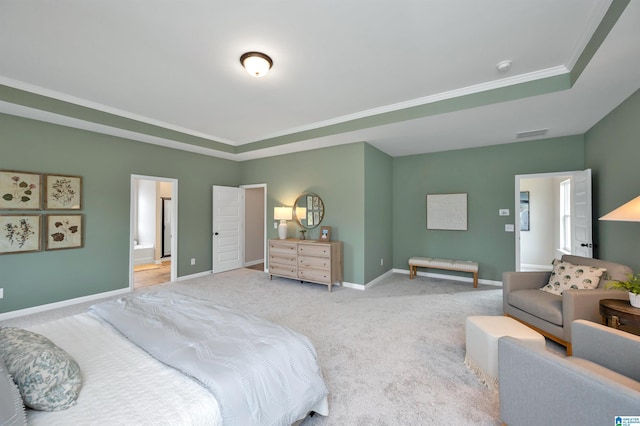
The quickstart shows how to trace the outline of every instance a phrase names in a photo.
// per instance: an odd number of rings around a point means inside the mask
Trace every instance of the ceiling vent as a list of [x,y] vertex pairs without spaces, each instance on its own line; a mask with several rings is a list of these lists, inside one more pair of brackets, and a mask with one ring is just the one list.
[[517,138],[527,138],[546,135],[550,129],[546,128],[544,129],[540,129],[528,131],[525,131],[517,133]]

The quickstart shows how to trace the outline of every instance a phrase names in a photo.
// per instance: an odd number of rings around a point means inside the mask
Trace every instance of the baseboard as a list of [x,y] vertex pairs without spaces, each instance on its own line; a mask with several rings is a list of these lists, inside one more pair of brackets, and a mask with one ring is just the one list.
[[0,321],[37,313],[43,312],[54,309],[61,308],[81,303],[88,302],[104,298],[117,296],[128,293],[132,290],[128,287],[127,288],[110,291],[66,300],[37,306],[4,313],[0,314]]
[[526,264],[521,264],[521,271],[552,271],[553,269],[553,265],[545,264],[547,265]]
[[258,259],[260,260],[249,261],[244,263],[244,267],[253,266],[259,264],[264,263],[264,260],[262,259]]
[[210,269],[209,271],[206,271],[194,274],[183,276],[178,277],[176,281],[182,281],[197,278],[205,277],[212,274],[213,273]]
[[[473,283],[473,278],[455,275],[433,273],[431,272],[422,272],[418,271],[416,275],[419,276],[429,277],[443,279]],[[484,279],[479,279],[477,283],[482,284],[497,286],[502,287],[502,282]],[[410,274],[409,270],[401,269],[393,269],[393,273],[399,273],[408,275]]]

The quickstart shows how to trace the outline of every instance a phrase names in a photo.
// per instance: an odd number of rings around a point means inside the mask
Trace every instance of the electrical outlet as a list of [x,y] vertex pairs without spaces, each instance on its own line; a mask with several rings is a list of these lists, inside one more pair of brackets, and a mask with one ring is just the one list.
[[274,229],[278,229],[278,222],[274,222]]
[[0,299],[3,299],[4,295],[3,294],[3,288],[0,288]]
[[191,265],[195,265],[196,264],[196,260],[195,258],[191,258]]
[[499,209],[499,216],[509,216],[510,212],[509,213],[509,209]]
[[383,258],[381,258],[380,261],[380,265],[383,266]]
[[514,232],[514,224],[505,224],[505,232]]

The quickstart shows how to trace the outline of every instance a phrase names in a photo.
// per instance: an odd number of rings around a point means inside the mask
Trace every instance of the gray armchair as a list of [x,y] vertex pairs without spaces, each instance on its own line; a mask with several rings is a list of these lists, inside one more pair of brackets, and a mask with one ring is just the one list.
[[606,275],[600,281],[598,288],[590,290],[565,290],[561,296],[539,290],[549,281],[550,272],[504,272],[503,277],[503,307],[504,315],[511,317],[525,324],[551,339],[566,347],[568,356],[572,353],[570,324],[577,319],[584,319],[595,322],[600,322],[599,303],[600,299],[628,299],[627,292],[615,290],[606,290],[605,286],[611,280],[625,280],[632,271],[628,266],[602,260],[569,255],[564,255],[561,260],[577,265],[602,267],[607,269]]
[[614,418],[618,416],[640,416],[640,364],[637,360],[640,349],[640,337],[585,320],[578,320],[573,323],[573,356],[563,357],[544,349],[535,349],[512,337],[501,337],[498,342],[499,360],[499,381],[500,415],[502,423],[509,426],[566,425],[597,426],[615,424]]

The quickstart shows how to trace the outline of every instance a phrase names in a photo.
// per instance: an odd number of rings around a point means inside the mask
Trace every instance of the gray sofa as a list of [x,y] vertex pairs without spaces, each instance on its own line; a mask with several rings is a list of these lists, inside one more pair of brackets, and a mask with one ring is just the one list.
[[601,299],[628,299],[628,292],[604,289],[609,280],[625,280],[632,271],[628,266],[602,260],[569,255],[564,255],[561,260],[577,265],[602,267],[607,269],[606,275],[600,281],[598,288],[590,290],[567,290],[560,296],[539,290],[548,282],[551,272],[504,272],[503,277],[503,308],[504,314],[522,322],[549,338],[561,344],[567,348],[567,354],[571,356],[571,331],[570,324],[577,319],[584,319],[595,322],[600,322],[599,303]]
[[512,337],[501,337],[498,342],[499,360],[499,377],[500,417],[503,424],[510,426],[567,425],[596,426],[616,424],[613,419],[618,416],[640,416],[640,365],[637,361],[640,350],[640,337],[588,321],[578,320],[573,323],[573,356],[563,357],[544,349],[534,349]]

